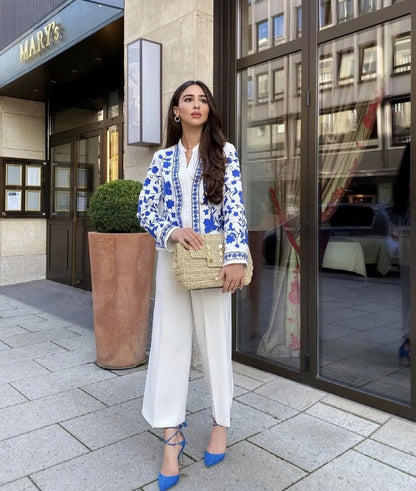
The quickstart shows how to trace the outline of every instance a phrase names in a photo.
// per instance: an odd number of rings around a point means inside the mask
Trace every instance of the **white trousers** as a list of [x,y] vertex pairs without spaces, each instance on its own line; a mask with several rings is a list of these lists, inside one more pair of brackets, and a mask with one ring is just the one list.
[[155,303],[151,345],[147,376],[143,401],[142,413],[147,422],[154,428],[160,428],[176,426],[185,420],[186,406],[192,350],[192,335],[194,326],[202,359],[205,379],[210,393],[214,421],[221,426],[230,427],[230,412],[233,396],[233,378],[231,356],[231,293],[222,293],[220,288],[189,291],[179,285],[172,270],[172,262],[173,254],[159,250],[157,262]]

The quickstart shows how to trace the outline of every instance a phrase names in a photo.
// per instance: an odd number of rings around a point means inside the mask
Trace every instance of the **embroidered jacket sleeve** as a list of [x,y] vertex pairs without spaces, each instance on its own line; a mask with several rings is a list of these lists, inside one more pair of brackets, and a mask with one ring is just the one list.
[[172,250],[172,246],[168,242],[170,235],[177,226],[172,219],[176,213],[171,213],[170,218],[166,216],[166,207],[173,207],[173,200],[171,204],[169,199],[169,194],[171,194],[170,183],[165,184],[162,167],[168,169],[171,165],[173,152],[169,151],[160,151],[155,153],[151,164],[148,170],[138,202],[138,211],[137,216],[141,224],[156,240],[156,247],[161,249]]
[[236,149],[232,144],[226,143],[224,150],[226,158],[226,164],[223,205],[224,221],[225,252],[224,255],[224,265],[235,263],[242,263],[247,264],[248,254],[248,235],[246,215],[243,199],[241,177],[239,161]]

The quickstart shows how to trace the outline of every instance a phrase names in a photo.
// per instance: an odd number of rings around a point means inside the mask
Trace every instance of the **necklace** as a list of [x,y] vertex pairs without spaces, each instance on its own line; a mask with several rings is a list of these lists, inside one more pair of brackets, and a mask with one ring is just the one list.
[[183,139],[182,141],[182,144],[185,149],[185,154],[187,162],[188,164],[190,160],[191,160],[193,152],[193,149],[195,145],[190,147],[184,143]]
[[189,162],[192,156],[192,148],[186,148],[185,151],[185,155],[188,162]]

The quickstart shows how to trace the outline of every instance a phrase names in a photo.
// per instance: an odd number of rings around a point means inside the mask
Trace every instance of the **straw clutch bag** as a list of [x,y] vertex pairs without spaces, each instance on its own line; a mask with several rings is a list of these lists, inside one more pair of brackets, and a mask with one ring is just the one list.
[[[173,262],[173,268],[179,283],[185,288],[189,290],[212,288],[221,288],[223,284],[223,280],[214,280],[220,273],[223,266],[224,244],[224,234],[203,234],[204,244],[203,248],[199,250],[185,249],[181,244],[177,243],[175,247]],[[250,283],[253,271],[253,265],[251,256],[249,252],[248,266],[245,269],[245,275],[244,284],[247,285]]]

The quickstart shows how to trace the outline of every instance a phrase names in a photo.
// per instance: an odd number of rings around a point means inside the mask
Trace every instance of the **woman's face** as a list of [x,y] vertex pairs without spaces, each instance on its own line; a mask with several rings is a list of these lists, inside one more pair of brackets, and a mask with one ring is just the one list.
[[175,115],[180,117],[183,126],[190,126],[195,127],[202,126],[207,121],[210,109],[209,107],[208,100],[203,90],[200,86],[195,84],[188,87],[180,94],[178,105],[173,107],[173,111]]

